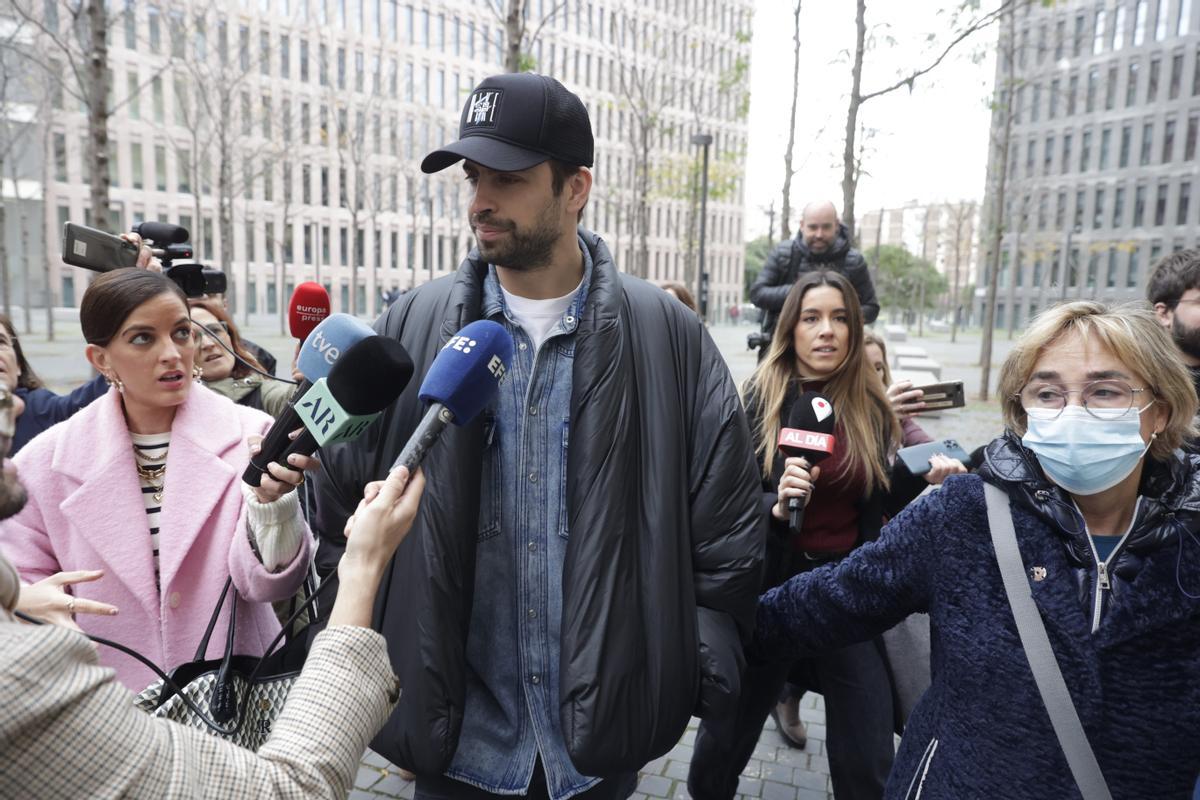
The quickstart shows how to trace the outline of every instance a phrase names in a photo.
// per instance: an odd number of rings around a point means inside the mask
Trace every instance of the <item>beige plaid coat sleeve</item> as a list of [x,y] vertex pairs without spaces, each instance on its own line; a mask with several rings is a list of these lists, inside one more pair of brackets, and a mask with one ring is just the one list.
[[344,798],[349,792],[360,759],[371,737],[382,726],[398,697],[398,682],[391,669],[383,637],[370,630],[353,627],[330,628],[319,635],[268,741],[256,754],[197,730],[147,716],[132,706],[132,694],[114,680],[113,670],[99,667],[92,643],[78,633],[49,625],[34,627],[0,621],[0,798],[310,798]]

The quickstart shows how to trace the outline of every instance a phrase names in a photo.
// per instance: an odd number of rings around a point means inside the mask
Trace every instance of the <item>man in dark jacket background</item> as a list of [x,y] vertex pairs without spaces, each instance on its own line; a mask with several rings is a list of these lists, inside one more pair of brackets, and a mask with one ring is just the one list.
[[344,547],[343,526],[366,481],[384,476],[424,412],[416,390],[440,347],[464,325],[481,317],[497,321],[514,337],[514,358],[489,409],[467,425],[449,428],[423,464],[428,487],[417,522],[385,578],[377,619],[404,690],[396,710],[373,744],[375,751],[417,774],[416,798],[520,796],[606,800],[632,794],[638,769],[676,744],[692,714],[727,713],[739,690],[742,642],[753,622],[763,551],[758,478],[741,404],[723,359],[697,317],[659,288],[618,272],[604,241],[577,225],[592,187],[593,142],[588,114],[581,101],[553,79],[532,73],[488,77],[472,92],[461,115],[459,140],[428,155],[421,168],[432,173],[460,162],[470,188],[469,219],[477,245],[456,273],[403,294],[379,319],[376,330],[401,341],[415,361],[416,375],[401,397],[361,439],[324,450],[314,521],[322,540],[318,566],[327,573]]
[[[1147,298],[1160,322],[1168,332],[1177,347],[1182,361],[1189,371],[1198,396],[1200,398],[1200,249],[1193,248],[1180,251],[1167,256],[1155,265],[1147,286]],[[1183,448],[1191,454],[1200,453],[1200,441],[1193,440],[1184,443]]]
[[821,269],[837,270],[848,278],[858,294],[865,321],[869,325],[876,320],[880,308],[864,257],[860,251],[851,247],[848,229],[840,222],[835,205],[828,201],[808,203],[802,211],[799,233],[794,239],[780,243],[770,254],[750,290],[750,301],[764,312],[763,332],[771,335],[788,292],[802,273]]

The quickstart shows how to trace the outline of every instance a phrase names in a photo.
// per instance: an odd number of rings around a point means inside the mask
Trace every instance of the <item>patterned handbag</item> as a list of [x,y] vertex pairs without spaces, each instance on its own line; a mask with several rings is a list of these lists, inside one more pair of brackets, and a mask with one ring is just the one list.
[[[318,597],[333,581],[327,581],[294,612],[261,657],[234,655],[233,648],[237,611],[237,592],[228,579],[193,660],[174,669],[169,676],[150,664],[160,679],[139,693],[133,703],[149,714],[202,730],[256,751],[269,737],[274,720],[281,710],[307,656],[310,625],[294,632],[294,623],[313,606]],[[233,596],[229,625],[223,657],[219,659],[203,659],[224,602],[232,587]]]

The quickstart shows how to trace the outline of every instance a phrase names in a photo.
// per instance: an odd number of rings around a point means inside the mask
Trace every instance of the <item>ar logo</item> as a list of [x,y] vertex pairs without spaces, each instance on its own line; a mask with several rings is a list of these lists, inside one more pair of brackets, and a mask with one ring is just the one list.
[[496,123],[495,119],[502,93],[498,90],[477,91],[471,98],[467,114],[467,124],[474,126],[494,127]]

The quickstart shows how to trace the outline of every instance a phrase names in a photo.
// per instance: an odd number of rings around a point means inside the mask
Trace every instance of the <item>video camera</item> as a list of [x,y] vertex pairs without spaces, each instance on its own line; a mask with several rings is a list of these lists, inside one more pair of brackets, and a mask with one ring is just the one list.
[[769,346],[772,337],[771,334],[764,331],[757,331],[747,334],[747,348],[752,351],[760,348],[765,348]]
[[[227,278],[223,272],[193,260],[193,249],[187,242],[190,236],[187,229],[171,223],[148,221],[133,226],[132,231],[140,235],[163,265],[163,274],[178,284],[188,297],[197,297],[209,294],[224,294],[227,290]],[[136,266],[139,247],[113,234],[69,222],[64,225],[62,260],[70,265],[101,272]]]

